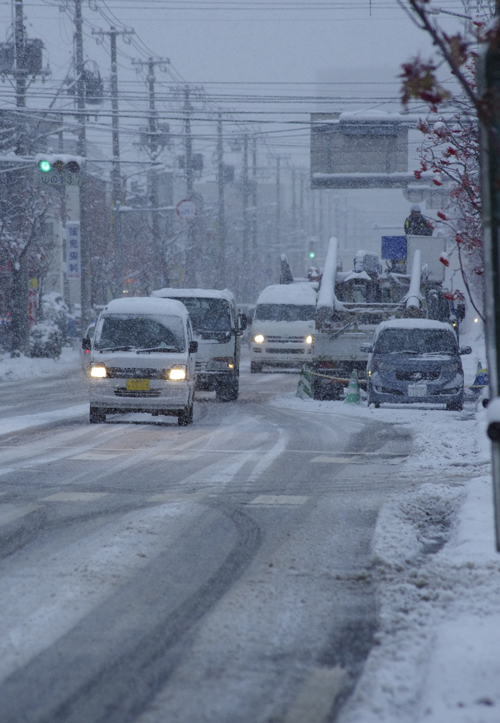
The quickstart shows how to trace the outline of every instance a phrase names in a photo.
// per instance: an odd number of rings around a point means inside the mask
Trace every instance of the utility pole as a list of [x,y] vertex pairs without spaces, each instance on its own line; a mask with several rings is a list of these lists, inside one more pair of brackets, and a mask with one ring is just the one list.
[[218,285],[223,289],[226,284],[226,239],[225,216],[225,185],[223,155],[223,130],[222,113],[218,112],[217,142],[218,170],[218,238],[217,261],[217,272],[216,276]]
[[[193,199],[194,191],[193,158],[191,122],[192,106],[190,100],[190,88],[188,84],[184,88],[184,104],[183,108],[184,114],[185,154],[186,190],[188,199]],[[196,285],[196,268],[197,256],[195,226],[195,220],[188,221],[188,235],[186,252],[185,271],[185,281],[188,288]]]
[[115,297],[123,296],[123,251],[121,233],[120,209],[122,192],[121,185],[120,159],[119,126],[118,84],[117,63],[117,49],[116,40],[118,35],[128,36],[134,34],[134,30],[118,30],[112,26],[109,31],[97,30],[92,30],[92,34],[102,37],[108,36],[110,40],[111,70],[111,96],[112,118],[112,147],[113,157],[111,178],[112,182],[112,223],[111,234],[113,241],[113,245],[115,264]]
[[[89,209],[88,204],[88,183],[87,172],[83,168],[80,187],[80,226],[81,280],[81,329],[83,334],[91,319],[91,283]],[[76,83],[78,131],[77,154],[86,157],[85,94],[83,44],[83,33],[82,0],[75,0],[75,47]]]
[[253,281],[255,286],[257,279],[258,250],[257,246],[258,232],[257,205],[258,201],[257,192],[257,137],[255,133],[253,136],[252,155],[252,229],[252,252],[251,256],[252,268],[252,272],[250,276]]
[[297,269],[300,262],[300,257],[298,251],[298,240],[299,236],[297,226],[297,213],[296,190],[296,171],[295,167],[292,167],[292,234],[291,232],[294,263],[294,264]]
[[249,215],[249,175],[248,152],[248,134],[245,133],[243,139],[243,223],[242,246],[242,265],[241,269],[242,273],[241,277],[242,281],[241,287],[241,291],[244,301],[247,301],[248,289],[248,275],[250,271],[249,266],[249,234],[250,230]]
[[[167,267],[165,255],[164,239],[161,233],[160,222],[158,177],[157,173],[158,168],[155,163],[149,175],[149,202],[151,210],[153,245],[153,267],[157,273],[154,280],[155,285],[159,283],[164,286],[167,282]],[[150,57],[147,61],[133,60],[132,63],[139,66],[147,65],[147,75],[146,79],[148,88],[149,107],[147,139],[147,147],[151,159],[155,162],[163,146],[159,139],[159,129],[155,100],[155,66],[164,66],[170,62],[164,58],[154,59]]]
[[276,159],[276,236],[277,252],[281,254],[281,172],[280,163],[281,159],[279,154]]

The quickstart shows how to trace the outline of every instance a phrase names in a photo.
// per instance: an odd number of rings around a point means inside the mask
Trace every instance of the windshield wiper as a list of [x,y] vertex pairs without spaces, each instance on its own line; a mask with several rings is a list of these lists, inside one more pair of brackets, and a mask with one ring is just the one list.
[[153,347],[151,348],[141,349],[137,349],[137,354],[143,353],[154,352],[177,352],[177,349],[170,347]]
[[127,351],[134,350],[137,348],[133,346],[118,346],[116,347],[110,347],[100,348],[97,350],[101,352],[106,351]]

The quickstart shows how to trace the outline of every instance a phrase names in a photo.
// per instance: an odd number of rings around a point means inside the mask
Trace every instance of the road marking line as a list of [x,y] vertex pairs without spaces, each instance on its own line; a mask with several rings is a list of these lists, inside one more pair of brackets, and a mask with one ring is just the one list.
[[288,711],[284,719],[284,723],[326,723],[336,698],[340,694],[345,671],[337,666],[333,668],[318,668],[313,670],[302,686],[294,702]]
[[206,497],[206,493],[159,493],[147,498],[147,502],[160,502],[183,501],[196,501],[205,497]]
[[95,493],[73,492],[59,492],[44,498],[40,501],[56,501],[79,502],[77,501],[88,502],[93,501],[107,495],[109,493]]
[[120,455],[114,454],[106,454],[90,452],[86,452],[75,456],[69,457],[69,459],[76,460],[99,461],[104,461],[115,458]]
[[354,461],[354,457],[341,457],[323,456],[319,456],[309,460],[313,463],[331,463],[344,464],[348,464]]
[[301,505],[308,501],[309,497],[305,496],[279,495],[260,495],[247,504],[260,505]]
[[168,454],[163,454],[155,456],[152,461],[187,461],[196,459],[200,457],[200,453],[194,451],[190,453],[180,454],[175,452]]
[[17,507],[17,509],[14,505],[7,503],[0,505],[0,525],[9,523],[14,520],[26,515],[34,511],[39,508],[39,505],[27,505],[23,507]]

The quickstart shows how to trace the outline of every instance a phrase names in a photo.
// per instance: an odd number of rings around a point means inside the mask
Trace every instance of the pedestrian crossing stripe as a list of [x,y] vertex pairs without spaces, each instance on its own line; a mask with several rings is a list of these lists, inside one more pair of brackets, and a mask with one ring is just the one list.
[[353,458],[347,457],[338,457],[321,455],[310,460],[313,463],[327,463],[348,464],[353,461]]
[[308,501],[309,497],[305,496],[279,495],[260,495],[248,503],[254,505],[302,505]]
[[50,502],[48,501],[61,502],[90,502],[101,498],[109,494],[105,492],[98,493],[76,492],[59,492],[41,499],[41,501]]

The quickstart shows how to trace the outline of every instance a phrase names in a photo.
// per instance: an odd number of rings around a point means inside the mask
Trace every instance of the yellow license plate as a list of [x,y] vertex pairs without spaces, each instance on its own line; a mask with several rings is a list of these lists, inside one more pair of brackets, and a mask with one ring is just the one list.
[[129,391],[145,391],[150,389],[150,383],[149,379],[126,379],[126,389]]

